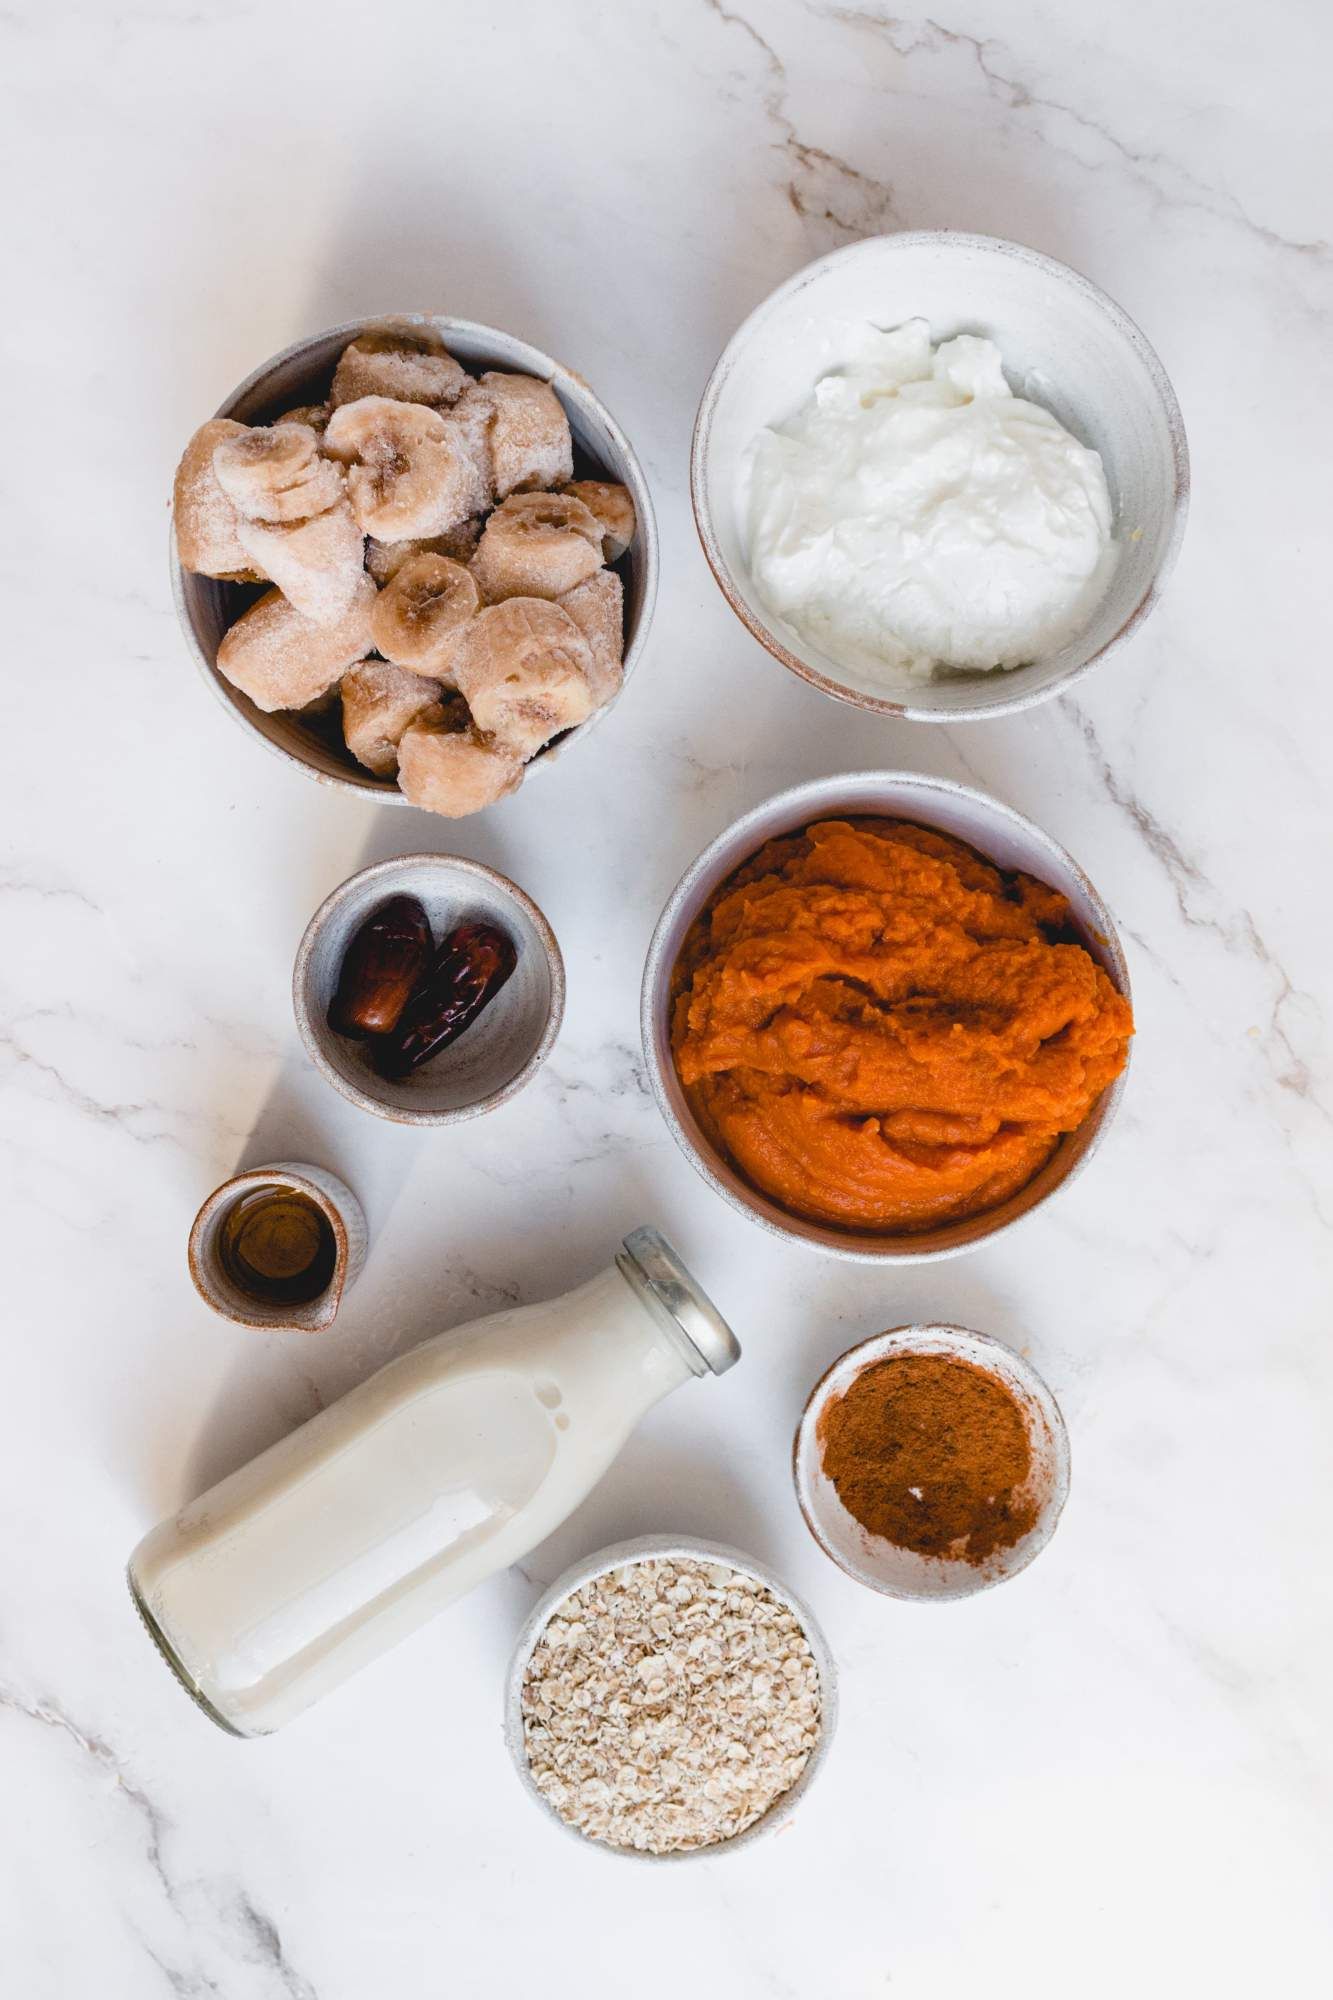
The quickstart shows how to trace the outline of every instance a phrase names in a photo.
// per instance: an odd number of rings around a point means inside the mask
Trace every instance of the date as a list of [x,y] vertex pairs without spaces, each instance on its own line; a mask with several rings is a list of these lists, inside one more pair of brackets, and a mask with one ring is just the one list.
[[384,1076],[398,1080],[412,1074],[460,1036],[496,996],[516,968],[517,952],[513,941],[496,927],[483,921],[458,926],[442,943],[427,975],[406,1006],[394,1032],[376,1050],[377,1065]]
[[403,895],[391,898],[374,910],[355,932],[343,958],[336,991],[327,1016],[330,1027],[344,1037],[361,1038],[390,1035],[398,1025],[411,996],[422,981],[430,963],[432,935],[426,911],[415,898]]

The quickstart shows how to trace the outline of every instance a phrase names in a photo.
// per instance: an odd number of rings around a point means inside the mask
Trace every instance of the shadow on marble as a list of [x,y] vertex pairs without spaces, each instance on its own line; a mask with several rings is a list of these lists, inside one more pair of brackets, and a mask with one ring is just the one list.
[[[311,257],[311,281],[298,323],[308,333],[368,314],[435,312],[499,327],[560,354],[558,302],[528,283],[531,264],[511,250],[513,220],[492,219],[474,182],[464,202],[439,186],[437,157],[415,159],[395,148],[391,159],[375,142],[349,174],[343,211],[330,225],[322,252]],[[497,216],[510,214],[497,196]]]
[[572,1515],[552,1534],[509,1572],[509,1609],[518,1623],[539,1595],[575,1563],[616,1542],[648,1534],[678,1533],[684,1538],[721,1542],[779,1568],[789,1541],[787,1521],[775,1520],[736,1473],[734,1459],[720,1463],[713,1440],[702,1433],[691,1443],[641,1432],[632,1437],[597,1486]]
[[384,1234],[399,1192],[407,1180],[425,1137],[422,1132],[371,1117],[339,1098],[314,1068],[301,1046],[290,1046],[233,1171],[243,1173],[266,1163],[285,1160],[323,1166],[347,1183],[360,1201],[366,1214],[372,1255],[376,1238]]
[[[873,716],[812,689],[767,655],[737,622],[711,648],[717,669],[714,709],[703,745],[690,752],[679,751],[668,733],[658,752],[671,768],[671,786],[665,812],[660,803],[643,856],[662,898],[699,851],[730,822],[774,794],[816,777],[863,770],[906,770],[967,784],[1030,811],[1023,795],[1030,742],[1043,738],[1051,724],[1040,714],[946,727]],[[660,613],[642,664],[600,737],[587,746],[590,755],[614,751],[617,738],[636,750],[653,729],[651,707],[668,697],[673,648],[682,638],[666,629]]]
[[375,812],[359,859],[349,874],[386,859],[417,852],[456,855],[489,866],[525,887],[521,879],[522,862],[506,832],[508,822],[502,806],[458,821],[424,811],[391,807]]
[[[1022,1290],[1003,1289],[987,1276],[985,1261],[973,1255],[915,1267],[899,1267],[878,1286],[873,1304],[867,1305],[863,1279],[823,1264],[809,1297],[800,1342],[790,1342],[770,1359],[771,1378],[782,1399],[783,1425],[793,1436],[810,1393],[823,1374],[850,1348],[882,1332],[913,1324],[948,1323],[992,1336],[1033,1364],[1058,1394],[1061,1386],[1056,1350],[1038,1327],[1035,1314],[1024,1309]],[[1034,1243],[1042,1224],[1035,1221],[1029,1241]],[[1051,1319],[1048,1308],[1039,1315],[1047,1330]]]

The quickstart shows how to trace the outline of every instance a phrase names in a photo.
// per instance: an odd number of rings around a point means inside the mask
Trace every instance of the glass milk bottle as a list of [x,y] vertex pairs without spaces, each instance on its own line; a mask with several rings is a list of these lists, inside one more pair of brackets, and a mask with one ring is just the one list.
[[213,1720],[239,1736],[263,1735],[283,1725],[489,1575],[521,1558],[565,1519],[601,1477],[641,1416],[690,1377],[721,1373],[740,1357],[731,1331],[657,1230],[641,1227],[626,1239],[612,1266],[563,1298],[500,1313],[429,1340],[401,1357],[148,1534],[129,1560],[129,1583],[138,1609],[166,1661]]

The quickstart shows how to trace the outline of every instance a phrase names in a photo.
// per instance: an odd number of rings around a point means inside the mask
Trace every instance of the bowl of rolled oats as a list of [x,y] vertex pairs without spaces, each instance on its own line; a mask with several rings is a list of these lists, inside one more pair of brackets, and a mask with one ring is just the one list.
[[643,1859],[680,1860],[733,1851],[789,1821],[826,1756],[836,1721],[836,1673],[828,1645],[808,1608],[765,1566],[727,1546],[652,1535],[603,1549],[563,1575],[533,1608],[516,1645],[507,1680],[505,1730],[515,1767],[528,1794],[565,1830],[613,1854]]
[[582,377],[507,332],[452,317],[417,314],[355,321],[300,341],[256,370],[188,440],[174,480],[171,561],[176,606],[188,644],[210,689],[256,741],[321,782],[374,798],[460,818],[505,798],[606,714],[644,647],[657,586],[657,535],[645,478],[628,438]]

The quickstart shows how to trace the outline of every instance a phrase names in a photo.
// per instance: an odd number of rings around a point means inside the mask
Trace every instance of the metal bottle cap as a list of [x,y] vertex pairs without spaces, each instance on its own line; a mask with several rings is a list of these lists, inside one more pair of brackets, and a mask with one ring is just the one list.
[[657,1229],[646,1225],[629,1233],[616,1257],[617,1266],[660,1326],[672,1336],[695,1376],[720,1375],[740,1360],[741,1348],[733,1332],[674,1250]]

